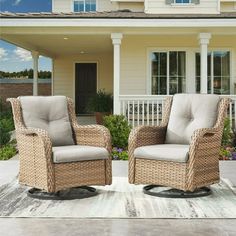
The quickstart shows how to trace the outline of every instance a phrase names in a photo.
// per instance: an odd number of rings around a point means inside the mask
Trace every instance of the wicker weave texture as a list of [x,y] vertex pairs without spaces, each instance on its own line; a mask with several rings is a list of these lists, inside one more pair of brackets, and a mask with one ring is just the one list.
[[[67,188],[85,185],[102,185],[111,184],[112,180],[111,165],[111,154],[108,160],[100,160],[76,162],[72,163],[54,164],[52,160],[52,143],[46,131],[41,129],[27,128],[24,126],[21,107],[19,99],[15,98],[10,99],[8,99],[12,105],[13,115],[16,131],[16,135],[19,152],[20,162],[20,167],[19,182],[23,184],[50,192],[55,192]],[[68,107],[68,111],[71,123],[73,133],[76,144],[104,147],[111,153],[111,137],[109,132],[105,127],[96,125],[88,126],[79,126],[75,115],[72,100],[67,97]]]
[[171,107],[171,102],[169,98],[166,102],[165,112],[161,126],[153,127],[143,126],[133,129],[129,138],[129,182],[135,184],[153,184],[167,186],[187,191],[193,191],[197,188],[210,185],[219,181],[219,154],[224,124],[224,122],[229,104],[229,99],[224,98],[220,100],[218,108],[218,117],[215,125],[213,128],[199,129],[195,131],[191,139],[189,154],[189,158],[187,163],[177,163],[169,161],[164,161],[141,159],[134,159],[134,151],[137,147],[164,143],[165,139],[166,129],[168,123]]

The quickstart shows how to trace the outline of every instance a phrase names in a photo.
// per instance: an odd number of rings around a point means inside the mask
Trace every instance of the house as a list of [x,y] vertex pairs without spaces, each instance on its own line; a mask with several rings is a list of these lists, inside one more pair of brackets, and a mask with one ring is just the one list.
[[74,99],[77,113],[82,115],[85,111],[87,99],[99,89],[103,89],[114,94],[114,113],[127,115],[133,121],[152,123],[158,122],[159,109],[164,97],[170,95],[181,92],[192,93],[214,93],[224,95],[234,95],[236,79],[236,0],[52,0],[52,13],[0,13],[1,39],[31,51],[34,59],[34,94],[37,95],[37,73],[39,55],[51,57],[53,61],[52,95],[65,95]]

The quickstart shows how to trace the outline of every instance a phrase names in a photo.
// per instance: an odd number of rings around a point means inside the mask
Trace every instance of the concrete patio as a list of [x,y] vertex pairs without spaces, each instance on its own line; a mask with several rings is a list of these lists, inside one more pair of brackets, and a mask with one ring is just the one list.
[[[119,236],[134,235],[183,235],[210,235],[218,236],[229,235],[236,235],[236,219],[95,219],[87,219],[75,218],[71,219],[59,218],[16,218],[4,217],[0,219],[0,235],[7,236],[32,236],[41,232],[41,234],[45,236],[52,235],[58,235],[62,236],[67,235],[83,235],[87,236],[94,235],[115,235]],[[15,157],[8,161],[0,161],[0,181],[1,185],[8,183],[13,178],[18,174],[19,162],[17,157]],[[221,162],[221,176],[229,179],[236,186],[235,174],[236,162]],[[113,176],[127,176],[128,168],[128,162],[124,161],[113,161]]]

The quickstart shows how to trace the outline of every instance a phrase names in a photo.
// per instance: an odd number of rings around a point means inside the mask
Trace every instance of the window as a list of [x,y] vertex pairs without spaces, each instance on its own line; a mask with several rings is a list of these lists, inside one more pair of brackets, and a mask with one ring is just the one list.
[[180,93],[185,92],[186,88],[186,53],[182,51],[169,51],[167,52],[153,52],[152,55],[151,68],[152,94],[162,95]]
[[74,12],[85,12],[96,11],[96,0],[81,0],[77,1],[74,1]]
[[[230,94],[230,52],[228,51],[211,51],[213,52],[208,52],[208,63],[207,67],[208,71],[208,93],[221,94]],[[195,57],[196,59],[196,92],[200,92],[200,53],[196,53]]]
[[175,0],[174,3],[179,4],[184,4],[191,3],[191,0]]

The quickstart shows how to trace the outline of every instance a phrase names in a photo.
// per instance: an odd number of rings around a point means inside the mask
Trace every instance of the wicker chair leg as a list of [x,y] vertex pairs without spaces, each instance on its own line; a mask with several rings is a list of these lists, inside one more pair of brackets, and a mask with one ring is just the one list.
[[[169,188],[161,191],[161,187],[163,188],[163,186],[155,185],[148,185],[143,187],[143,191],[144,193],[149,195],[154,196],[165,198],[191,198],[202,197],[210,195],[212,192],[210,188],[206,187],[199,188],[192,192],[190,191],[186,191],[175,189],[173,189]],[[159,188],[158,191],[154,191],[152,190],[157,190],[158,187]]]
[[98,193],[95,188],[87,186],[81,186],[79,187],[72,188],[65,190],[61,190],[57,192],[53,193],[49,193],[42,190],[36,188],[32,188],[28,190],[27,195],[29,197],[42,200],[67,200],[80,199],[92,197],[97,195]]

